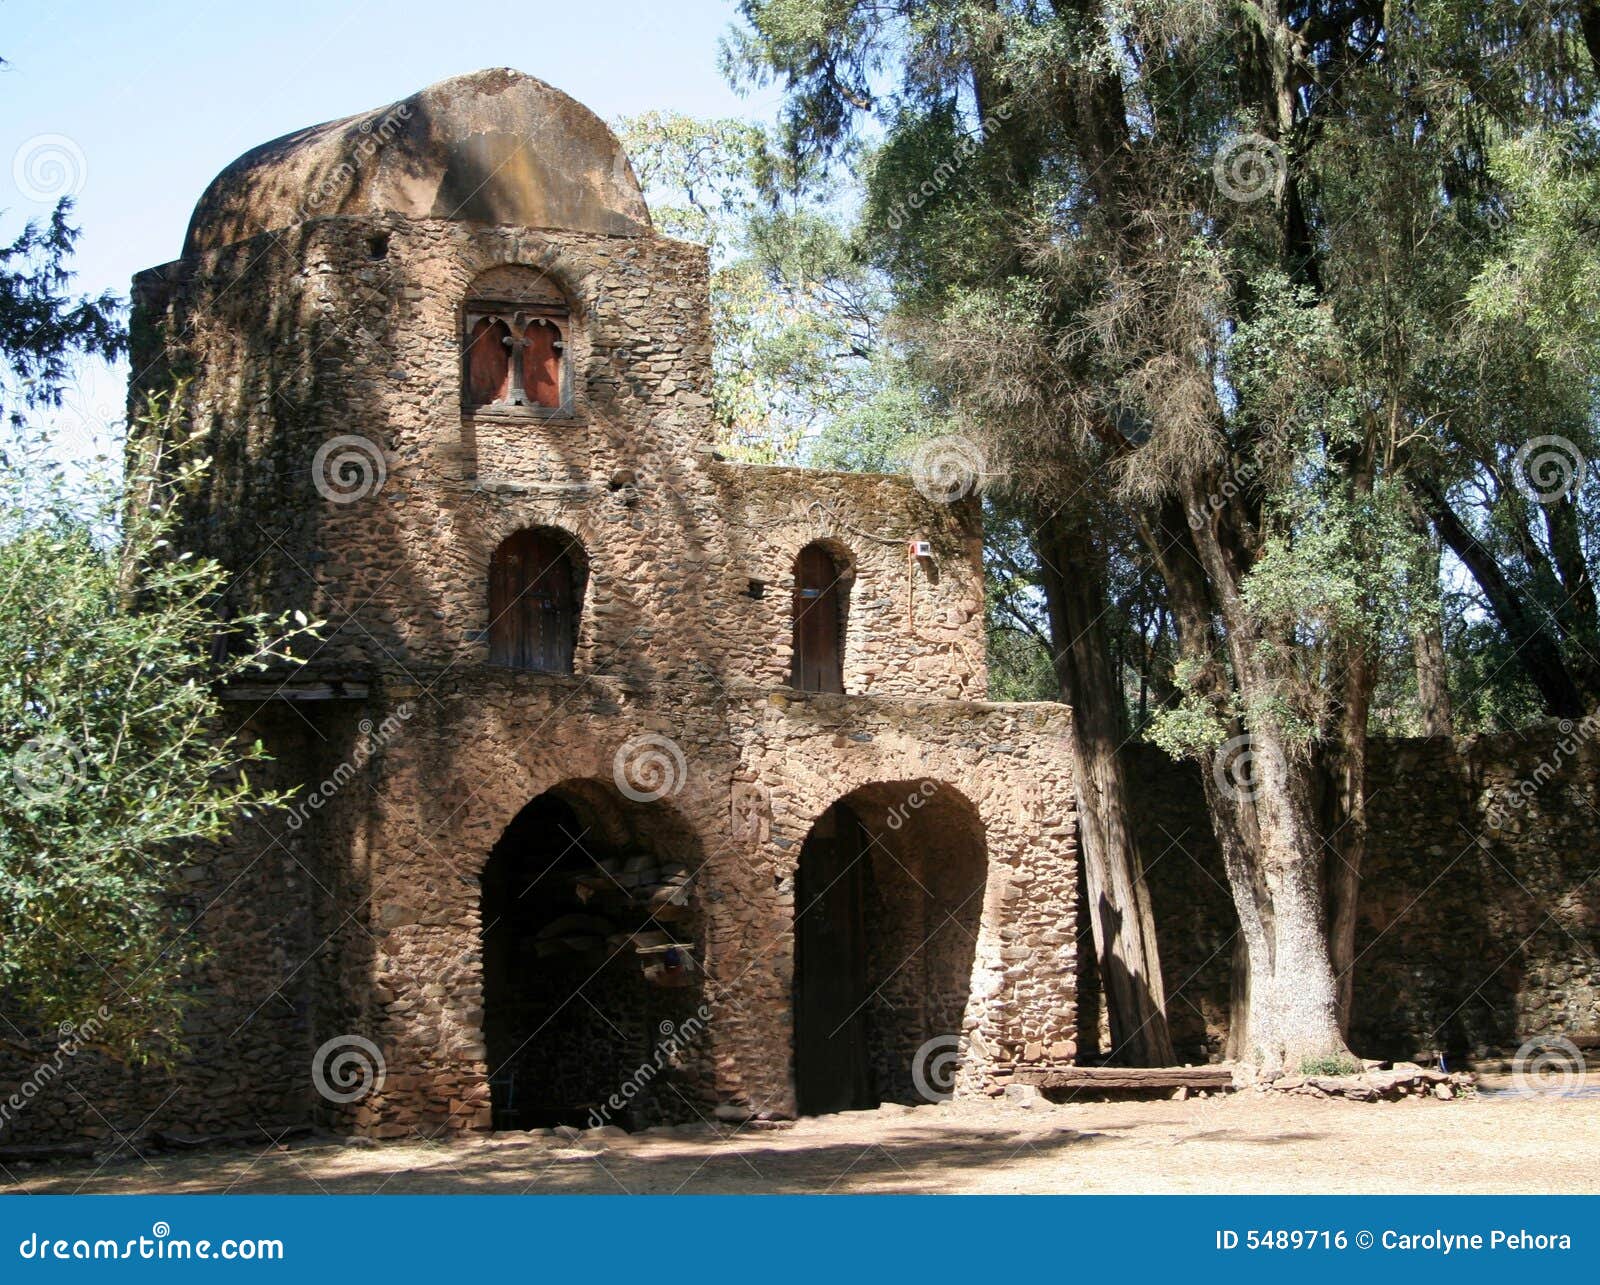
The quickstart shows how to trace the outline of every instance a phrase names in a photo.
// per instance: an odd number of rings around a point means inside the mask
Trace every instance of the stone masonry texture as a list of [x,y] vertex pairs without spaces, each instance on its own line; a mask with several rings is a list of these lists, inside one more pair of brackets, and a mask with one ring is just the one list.
[[[302,663],[226,694],[235,725],[270,749],[262,783],[298,791],[290,807],[239,823],[229,841],[184,854],[177,898],[197,947],[184,1059],[171,1070],[117,1068],[86,1052],[51,1070],[0,1060],[0,1089],[32,1086],[0,1144],[117,1139],[152,1133],[255,1136],[309,1123],[385,1137],[599,1120],[624,1125],[795,1114],[796,876],[818,819],[843,804],[866,830],[864,1050],[873,1096],[888,1102],[993,1092],[1019,1061],[1071,1062],[1095,1050],[1065,706],[986,702],[982,537],[977,499],[930,500],[907,478],[737,465],[713,450],[706,254],[654,233],[628,162],[603,122],[540,81],[501,70],[450,80],[391,107],[267,144],[225,170],[198,205],[183,257],[134,281],[132,402],[184,380],[187,427],[215,465],[186,514],[188,540],[233,570],[232,609],[300,610],[329,623]],[[1362,1052],[1505,1048],[1527,1031],[1590,1029],[1596,1020],[1595,899],[1586,889],[1594,800],[1592,752],[1486,840],[1469,842],[1489,794],[1537,768],[1538,739],[1378,746],[1355,1043]],[[1133,774],[1178,1043],[1185,1059],[1216,1058],[1225,1037],[1231,914],[1194,780],[1180,767],[1141,751]],[[571,674],[489,665],[489,563],[503,540],[529,528],[555,533],[570,552],[578,606]],[[484,301],[561,313],[566,396],[558,408],[463,403],[465,310]],[[820,541],[839,572],[843,695],[790,688],[796,555]],[[1481,986],[1474,962],[1509,957]]]

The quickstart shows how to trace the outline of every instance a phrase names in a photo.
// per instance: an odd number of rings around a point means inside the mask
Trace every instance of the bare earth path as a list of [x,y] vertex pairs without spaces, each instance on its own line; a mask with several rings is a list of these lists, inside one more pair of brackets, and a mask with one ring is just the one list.
[[1338,1193],[1600,1192],[1600,1096],[1523,1096],[1493,1092],[1454,1103],[1408,1101],[1368,1105],[1251,1093],[1183,1102],[1084,1102],[1027,1109],[988,1103],[887,1109],[806,1120],[789,1129],[759,1132],[723,1126],[569,1142],[554,1137],[506,1134],[459,1144],[395,1143],[366,1148],[323,1139],[140,1158],[125,1149],[108,1162],[41,1165],[0,1170],[0,1192],[637,1193]]

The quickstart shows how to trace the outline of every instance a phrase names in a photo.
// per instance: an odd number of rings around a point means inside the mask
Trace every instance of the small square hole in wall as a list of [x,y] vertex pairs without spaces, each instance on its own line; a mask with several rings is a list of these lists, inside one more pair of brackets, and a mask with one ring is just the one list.
[[766,582],[751,578],[747,583],[746,596],[757,601],[765,597]]
[[368,238],[367,247],[369,258],[375,260],[382,260],[387,257],[389,246],[389,237],[387,233],[373,235]]

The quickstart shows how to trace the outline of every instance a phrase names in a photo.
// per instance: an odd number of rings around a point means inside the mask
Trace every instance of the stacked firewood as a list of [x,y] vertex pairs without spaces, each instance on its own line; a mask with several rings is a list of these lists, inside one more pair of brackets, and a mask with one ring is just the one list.
[[566,953],[586,954],[604,951],[609,956],[632,950],[647,980],[661,986],[686,986],[695,968],[692,945],[675,939],[675,934],[658,926],[664,924],[681,925],[680,934],[689,937],[687,921],[692,914],[691,896],[692,874],[686,865],[643,854],[606,858],[570,877],[576,899],[586,910],[560,916],[538,930],[531,947],[539,959]]

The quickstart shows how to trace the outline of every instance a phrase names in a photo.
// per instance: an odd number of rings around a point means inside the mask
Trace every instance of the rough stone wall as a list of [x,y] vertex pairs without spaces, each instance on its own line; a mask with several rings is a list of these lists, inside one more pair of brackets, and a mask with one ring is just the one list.
[[[347,1029],[367,1033],[388,1052],[390,1080],[353,1114],[356,1125],[384,1135],[486,1125],[485,1061],[479,1031],[484,1000],[478,966],[478,872],[489,851],[524,804],[550,789],[582,782],[598,792],[597,818],[631,811],[612,796],[616,753],[630,739],[650,733],[669,738],[683,753],[675,789],[660,801],[631,807],[646,833],[653,810],[693,835],[699,960],[709,1019],[678,1076],[688,1110],[732,1105],[787,1114],[793,1110],[789,1058],[794,863],[809,827],[834,801],[870,785],[886,805],[929,779],[953,808],[971,810],[972,837],[988,847],[961,853],[982,889],[977,899],[953,896],[938,860],[952,836],[920,829],[914,811],[898,834],[879,821],[927,892],[910,897],[903,881],[894,922],[920,1008],[916,1024],[893,1024],[898,1075],[905,1080],[915,1051],[906,1032],[976,1036],[972,1082],[1035,1039],[1067,1038],[1073,1023],[1074,942],[1056,901],[1064,890],[1070,907],[1075,877],[1071,814],[1043,808],[1053,789],[1064,789],[1057,741],[1066,712],[1052,707],[948,707],[940,703],[785,697],[719,705],[694,690],[633,689],[611,682],[477,671],[456,673],[424,694],[396,687],[388,699],[437,700],[440,708],[418,712],[384,758],[368,848],[374,855],[370,888],[353,897],[371,907],[365,923],[347,932],[344,947],[357,962],[346,989],[367,1000]],[[909,937],[927,924],[924,902],[965,904],[965,939],[943,930],[920,952]],[[761,793],[754,811],[735,808],[739,786]],[[903,845],[921,835],[913,860]]]
[[[1552,727],[1452,741],[1444,738],[1373,741],[1369,769],[1369,852],[1363,875],[1351,1044],[1363,1056],[1478,1058],[1505,1056],[1531,1037],[1592,1035],[1600,1031],[1600,864],[1593,838],[1600,805],[1600,752],[1581,728]],[[1143,747],[1134,756],[1135,813],[1150,873],[1175,1043],[1184,1057],[1219,1056],[1226,1040],[1234,916],[1194,773]]]
[[[908,1096],[911,1062],[934,1035],[961,1044],[963,1092],[1026,1052],[1070,1055],[1076,974],[1070,912],[1076,877],[1062,710],[955,703],[984,693],[981,539],[976,502],[933,503],[905,480],[729,465],[711,453],[705,253],[655,236],[604,236],[387,216],[312,220],[141,274],[135,284],[133,399],[183,378],[193,447],[216,459],[207,489],[192,500],[187,538],[235,570],[235,607],[308,613],[329,623],[300,671],[272,676],[260,696],[321,690],[347,699],[262,705],[257,722],[296,805],[244,827],[193,865],[194,894],[219,947],[197,983],[194,1057],[142,1087],[114,1069],[83,1070],[84,1100],[37,1112],[11,1139],[95,1130],[96,1102],[120,1102],[115,1128],[217,1132],[315,1119],[384,1136],[490,1126],[492,1115],[484,1025],[481,878],[488,855],[525,804],[552,789],[578,798],[610,843],[669,850],[692,866],[697,988],[670,996],[697,1030],[640,1106],[650,1120],[723,1109],[791,1113],[790,1031],[794,863],[807,830],[831,804],[854,790],[886,809],[931,781],[947,826],[908,812],[903,830],[879,826],[883,926],[873,963],[888,974],[876,1059],[885,1092]],[[524,674],[486,666],[488,563],[501,539],[530,526],[560,528],[579,543],[583,590],[574,675]],[[567,301],[570,404],[555,413],[462,407],[462,308],[475,297],[550,299],[553,288]],[[844,698],[769,697],[789,676],[795,555],[821,538],[848,573]],[[672,787],[660,802],[636,804],[618,794],[618,757],[645,735],[670,743]],[[376,1048],[385,1072],[372,1093],[313,1092],[313,1049]],[[639,1007],[618,992],[605,1002],[643,1053]],[[556,1079],[617,1062],[577,1056],[542,1064]],[[908,557],[909,539],[930,540],[933,558]]]
[[[992,1073],[1026,1056],[1072,1056],[1076,1031],[1076,841],[1064,740],[1069,714],[1063,707],[866,699],[776,692],[751,709],[756,719],[743,731],[739,781],[760,793],[771,831],[745,835],[743,862],[729,868],[736,908],[720,917],[711,946],[719,958],[761,960],[746,976],[740,1006],[722,1026],[738,1078],[727,1086],[735,1101],[793,1109],[786,1066],[760,1054],[761,1043],[792,1024],[794,880],[797,862],[810,826],[834,802],[851,799],[870,834],[905,836],[961,884],[944,851],[966,823],[980,825],[988,856],[974,943],[946,934],[918,962],[935,984],[911,983],[927,1016],[923,1041],[943,1035],[959,1041],[962,1067],[957,1091],[981,1091]],[[933,800],[950,812],[911,806],[924,781],[933,783]],[[948,983],[963,954],[971,961],[968,987]],[[949,890],[941,900],[961,905],[965,894]],[[890,815],[903,816],[898,833],[889,824]]]
[[[982,700],[987,686],[983,616],[982,540],[979,509],[975,498],[942,505],[923,498],[907,478],[717,464],[710,471],[728,538],[727,577],[713,618],[718,631],[740,649],[730,668],[756,681],[777,686],[789,681],[793,572],[796,553],[807,544],[821,540],[847,569],[844,582],[847,589],[844,689],[850,695],[940,696],[951,699]],[[907,542],[922,538],[933,544],[933,559],[910,559]],[[750,579],[768,586],[759,601],[748,597]]]
[[[848,692],[981,697],[984,687],[981,539],[973,501],[944,505],[922,499],[908,480],[741,467],[714,461],[710,449],[710,346],[704,250],[660,237],[617,237],[486,227],[443,220],[348,219],[312,222],[140,274],[134,364],[149,389],[187,373],[191,421],[217,462],[213,486],[196,511],[192,537],[244,573],[238,590],[261,608],[303,609],[333,624],[316,663],[480,664],[486,659],[488,562],[500,541],[524,526],[558,527],[578,539],[588,571],[577,650],[578,670],[657,682],[787,679],[793,560],[805,543],[828,537],[853,563],[846,658]],[[568,414],[461,407],[462,305],[481,292],[503,297],[520,275],[529,290],[559,288],[571,307],[568,352],[573,398]],[[345,504],[323,494],[340,463],[383,483]],[[904,540],[931,539],[937,556],[911,564]],[[760,600],[748,594],[751,579],[770,586]],[[369,247],[381,234],[385,257],[374,261]]]
[[[1061,742],[1068,717],[1064,708],[775,693],[748,686],[736,693],[467,667],[406,671],[376,673],[368,700],[267,708],[260,729],[286,767],[297,762],[310,789],[295,808],[268,817],[195,865],[220,951],[202,976],[195,1060],[136,1094],[113,1072],[80,1078],[49,1112],[25,1113],[6,1141],[57,1140],[78,1129],[105,1137],[93,1112],[112,1099],[120,1131],[230,1132],[314,1121],[388,1137],[490,1127],[482,943],[481,873],[492,850],[525,804],[553,789],[574,800],[598,847],[650,851],[691,865],[696,988],[654,995],[650,1015],[694,1034],[621,1124],[793,1109],[790,1040],[795,861],[812,825],[836,801],[849,797],[879,841],[873,854],[883,895],[871,968],[884,983],[876,1015],[876,1071],[884,1096],[909,1102],[942,1088],[981,1092],[995,1070],[1049,1047],[1068,1057],[1075,1020],[1075,832]],[[385,1062],[381,1088],[346,1105],[311,1092],[312,1050],[349,1048],[370,1040]],[[679,754],[659,801],[629,802],[615,785],[619,750],[647,734],[668,738]],[[590,1069],[587,1106],[651,1055],[638,1023]],[[547,1065],[580,1080],[575,1060],[563,1054]],[[944,1070],[958,1050],[963,1066],[954,1086]],[[608,1016],[625,1027],[634,1015],[625,1003]]]

